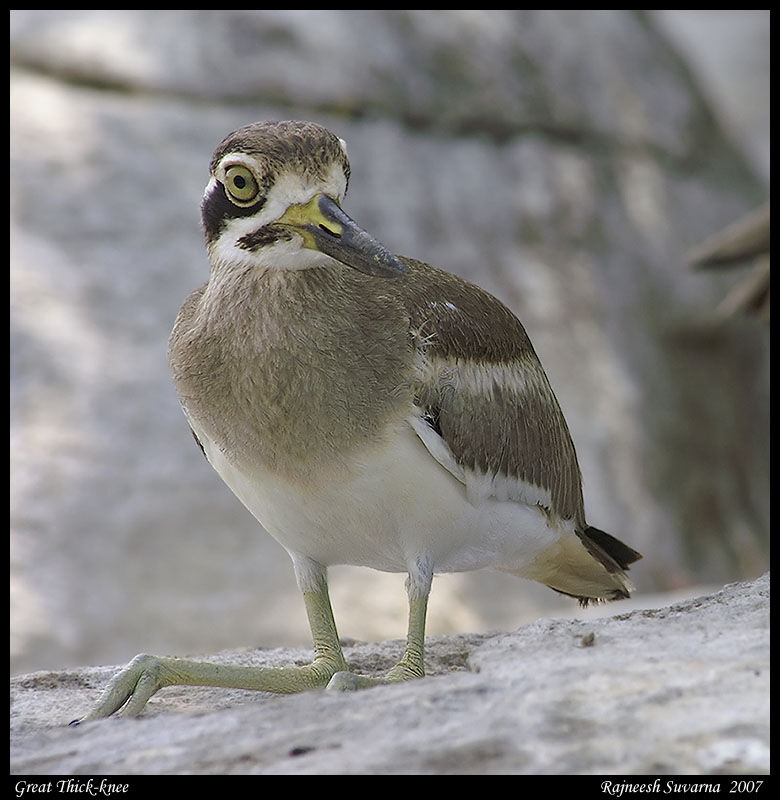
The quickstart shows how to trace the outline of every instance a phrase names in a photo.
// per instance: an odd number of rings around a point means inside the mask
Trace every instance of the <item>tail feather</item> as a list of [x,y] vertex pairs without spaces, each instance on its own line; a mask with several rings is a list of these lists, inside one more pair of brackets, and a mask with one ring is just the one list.
[[[629,565],[642,558],[641,554],[615,537],[601,530],[591,526],[587,526],[584,531],[577,531],[577,535],[589,554],[599,562],[609,573],[617,578],[619,583],[619,588],[615,587],[600,597],[586,596],[572,594],[579,602],[581,606],[586,607],[590,602],[608,601],[628,598],[633,590],[633,586],[624,574],[624,570],[629,570]],[[551,587],[560,592],[562,590]]]
[[629,565],[642,558],[641,554],[613,536],[592,526],[588,526],[583,532],[578,532],[578,536],[591,554],[604,564],[609,571],[615,571],[615,566],[622,570],[629,569]]
[[630,597],[633,587],[625,572],[630,564],[641,558],[641,554],[609,534],[589,526],[577,531],[573,525],[565,527],[561,526],[559,539],[531,560],[503,563],[498,569],[523,577],[539,581],[557,592],[575,598],[584,606],[592,602],[610,601]]

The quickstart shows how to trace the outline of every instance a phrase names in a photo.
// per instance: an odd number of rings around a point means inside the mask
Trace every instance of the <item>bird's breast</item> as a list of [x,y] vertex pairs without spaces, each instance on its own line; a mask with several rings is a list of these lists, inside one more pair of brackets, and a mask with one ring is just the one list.
[[535,508],[522,504],[489,500],[477,506],[468,501],[464,486],[438,464],[406,421],[388,425],[380,440],[350,456],[337,468],[315,470],[305,478],[284,478],[259,466],[252,470],[234,467],[210,441],[203,442],[210,461],[227,485],[269,533],[290,552],[303,555],[324,565],[347,564],[392,572],[405,572],[421,556],[429,560],[436,572],[456,572],[503,564],[504,560],[527,566],[556,544],[561,533]]
[[169,349],[169,359],[176,389],[193,430],[206,436],[234,465],[258,466],[287,475],[308,471],[326,463],[335,463],[368,440],[378,437],[391,417],[401,415],[411,406],[412,353],[404,316],[373,298],[356,296],[354,291],[340,292],[326,276],[291,273],[264,281],[244,279],[240,287],[206,287],[186,300],[175,325]]

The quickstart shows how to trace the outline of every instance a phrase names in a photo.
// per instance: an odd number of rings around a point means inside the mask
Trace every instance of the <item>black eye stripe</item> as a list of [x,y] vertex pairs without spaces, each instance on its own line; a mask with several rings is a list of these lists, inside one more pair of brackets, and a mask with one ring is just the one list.
[[217,182],[209,193],[204,196],[201,206],[201,216],[207,240],[211,241],[216,238],[224,227],[226,220],[233,218],[251,216],[259,212],[266,202],[265,196],[260,195],[255,203],[250,206],[238,206],[229,199],[224,186],[221,182]]

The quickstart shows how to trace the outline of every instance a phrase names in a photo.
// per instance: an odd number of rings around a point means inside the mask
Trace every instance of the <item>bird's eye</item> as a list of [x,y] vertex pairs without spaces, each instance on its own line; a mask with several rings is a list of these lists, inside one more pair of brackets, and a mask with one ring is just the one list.
[[244,205],[255,201],[259,193],[259,188],[256,180],[250,169],[242,165],[232,165],[226,170],[225,177],[225,187],[231,198],[239,205]]

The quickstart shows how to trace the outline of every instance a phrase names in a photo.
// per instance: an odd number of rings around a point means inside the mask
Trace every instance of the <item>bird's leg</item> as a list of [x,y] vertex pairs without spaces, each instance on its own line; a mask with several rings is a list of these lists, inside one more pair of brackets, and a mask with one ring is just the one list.
[[165,686],[178,685],[209,686],[255,690],[282,693],[294,693],[326,685],[333,674],[346,669],[329,598],[325,572],[322,568],[320,574],[303,593],[305,604],[314,642],[314,660],[309,666],[273,668],[228,665],[166,657],[143,655],[136,656],[111,682],[95,708],[79,722],[107,717],[118,712],[125,716],[138,715],[152,695]]
[[328,683],[327,689],[346,691],[424,677],[424,644],[427,607],[431,584],[432,569],[411,570],[406,584],[409,601],[409,617],[407,641],[405,650],[401,660],[382,677],[371,677],[348,672],[337,672]]

